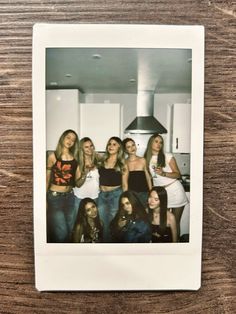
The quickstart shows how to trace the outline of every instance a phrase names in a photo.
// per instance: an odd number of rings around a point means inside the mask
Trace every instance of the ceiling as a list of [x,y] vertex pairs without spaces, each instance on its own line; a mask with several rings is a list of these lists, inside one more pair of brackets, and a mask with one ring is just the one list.
[[152,48],[148,49],[114,48],[46,48],[46,89],[78,89],[84,93],[132,93],[136,94],[138,90],[146,90],[153,91],[157,93],[191,93],[191,59],[192,57],[190,49],[176,49]]

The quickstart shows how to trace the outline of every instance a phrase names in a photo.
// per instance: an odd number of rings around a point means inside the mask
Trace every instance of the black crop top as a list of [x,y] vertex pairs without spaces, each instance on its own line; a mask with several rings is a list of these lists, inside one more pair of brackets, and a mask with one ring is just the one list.
[[52,170],[51,175],[51,183],[55,185],[64,186],[74,186],[75,184],[75,175],[77,166],[77,162],[75,159],[68,161],[57,159],[51,170]]
[[100,185],[105,186],[121,186],[122,182],[122,176],[120,171],[117,171],[113,168],[109,168],[101,167],[99,170],[99,174],[100,176],[99,181]]
[[[165,230],[162,231],[160,228],[160,225],[153,225],[152,223],[152,242],[158,243],[164,243],[173,242],[171,228],[168,226],[166,226]],[[158,235],[153,235],[153,233],[155,233]]]
[[137,192],[146,192],[149,190],[148,187],[146,179],[145,172],[143,171],[131,171],[129,172],[128,185],[128,189]]

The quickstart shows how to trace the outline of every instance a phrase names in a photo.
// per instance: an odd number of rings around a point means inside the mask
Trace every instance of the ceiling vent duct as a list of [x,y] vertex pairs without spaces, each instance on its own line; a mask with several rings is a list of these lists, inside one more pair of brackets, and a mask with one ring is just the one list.
[[153,117],[154,103],[154,92],[152,91],[138,91],[137,98],[137,116],[125,130],[125,133],[142,134],[150,134],[157,133],[161,134],[168,133],[166,129],[157,119]]

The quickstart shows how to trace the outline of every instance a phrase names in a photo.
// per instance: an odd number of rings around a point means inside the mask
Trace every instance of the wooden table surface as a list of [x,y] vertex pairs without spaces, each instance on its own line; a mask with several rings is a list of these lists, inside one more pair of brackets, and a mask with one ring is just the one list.
[[[235,254],[235,218],[236,214],[235,197],[235,145],[236,139],[235,116],[235,74],[236,58],[235,49],[236,27],[235,1],[185,0],[126,0],[77,0],[0,0],[0,129],[0,217],[1,221],[0,236],[0,313],[156,313],[233,313],[236,307],[235,296],[235,271],[233,265]],[[34,286],[33,222],[32,205],[32,110],[31,77],[32,45],[32,25],[37,22],[92,23],[135,23],[185,25],[204,25],[206,33],[205,62],[205,78],[204,199],[202,282],[202,288],[196,292],[77,292],[38,293]]]

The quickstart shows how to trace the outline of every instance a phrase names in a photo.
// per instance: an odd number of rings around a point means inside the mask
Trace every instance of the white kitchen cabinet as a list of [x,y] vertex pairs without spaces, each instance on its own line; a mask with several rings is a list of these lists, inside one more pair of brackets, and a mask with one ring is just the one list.
[[79,133],[81,138],[86,136],[91,138],[94,143],[96,150],[101,152],[105,150],[106,145],[109,138],[113,136],[121,137],[122,123],[122,106],[118,103],[80,103],[80,118],[79,125],[80,129]]
[[177,104],[173,104],[172,111],[172,152],[175,153],[190,153],[190,149],[191,129],[191,104],[187,103],[175,103]]
[[71,90],[61,90],[47,90],[46,93],[46,144],[47,150],[55,150],[58,142],[59,138],[64,131],[68,129],[72,129],[78,133],[79,127],[79,92],[77,89]]

